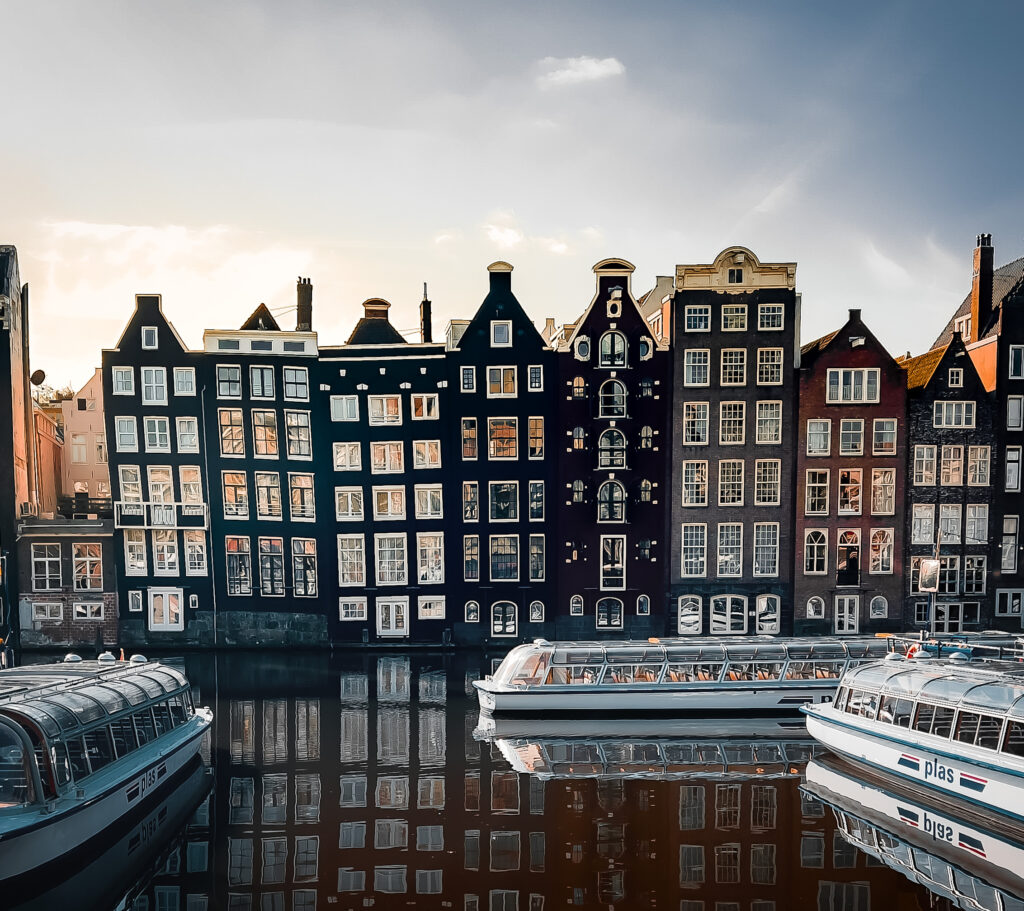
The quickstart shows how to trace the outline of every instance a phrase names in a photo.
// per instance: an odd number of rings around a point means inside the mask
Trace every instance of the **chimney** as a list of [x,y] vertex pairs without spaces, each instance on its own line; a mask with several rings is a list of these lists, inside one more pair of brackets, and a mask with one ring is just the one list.
[[994,251],[991,241],[991,234],[978,234],[973,257],[973,274],[971,298],[971,325],[965,341],[975,340],[980,338],[992,314],[993,299],[993,269]]
[[514,267],[505,261],[497,261],[490,264],[487,268],[489,273],[490,291],[495,291],[502,290],[511,291],[511,273]]
[[545,320],[544,330],[543,328],[542,336],[549,345],[556,334],[556,326],[554,318],[548,317]]
[[310,278],[299,277],[297,281],[297,314],[296,331],[311,331],[312,307],[312,286]]
[[432,306],[427,293],[427,283],[424,282],[423,298],[420,304],[420,331],[422,343],[432,343]]
[[860,321],[861,317],[861,309],[857,309],[851,308],[849,311],[849,321]]

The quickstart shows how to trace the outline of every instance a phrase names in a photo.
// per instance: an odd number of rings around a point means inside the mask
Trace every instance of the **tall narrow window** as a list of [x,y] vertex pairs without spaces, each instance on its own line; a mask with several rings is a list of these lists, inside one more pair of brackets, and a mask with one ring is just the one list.
[[284,565],[283,538],[259,538],[260,581],[262,594],[266,596],[284,596]]

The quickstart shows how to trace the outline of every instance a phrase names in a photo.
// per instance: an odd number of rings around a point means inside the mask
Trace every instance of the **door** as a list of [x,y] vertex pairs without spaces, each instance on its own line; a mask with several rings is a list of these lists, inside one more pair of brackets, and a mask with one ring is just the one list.
[[517,636],[517,606],[513,603],[504,601],[493,603],[492,608],[492,635],[497,636]]
[[376,603],[377,613],[377,634],[382,637],[408,637],[408,598],[391,598],[389,599],[377,599]]
[[149,630],[154,631],[179,631],[183,629],[182,594],[182,588],[150,588],[149,593]]
[[859,607],[860,597],[856,595],[840,595],[835,598],[834,630],[836,634],[856,634],[859,630]]

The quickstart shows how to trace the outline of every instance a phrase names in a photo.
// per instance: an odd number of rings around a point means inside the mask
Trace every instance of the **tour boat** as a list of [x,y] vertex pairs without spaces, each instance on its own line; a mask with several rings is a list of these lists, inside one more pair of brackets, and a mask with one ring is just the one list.
[[803,706],[809,733],[828,748],[858,762],[1024,821],[1024,665],[1018,661],[923,658],[906,658],[894,653],[885,659],[850,669],[841,680],[833,704]]
[[956,799],[940,798],[942,806],[924,801],[911,787],[892,783],[891,779],[866,780],[834,758],[815,758],[806,766],[805,794],[832,807],[841,835],[860,850],[960,908],[1024,911],[1024,830],[989,814],[972,814],[969,807]]
[[209,709],[194,709],[188,680],[178,671],[158,663],[148,663],[140,656],[120,662],[109,654],[96,661],[67,660],[62,664],[38,665],[0,671],[0,881],[34,871],[76,849],[170,787],[196,755],[213,718]]
[[493,675],[474,681],[481,709],[487,712],[600,712],[606,714],[648,711],[718,713],[737,711],[759,713],[795,712],[803,703],[831,701],[843,672],[857,664],[883,657],[891,647],[884,638],[847,638],[791,639],[768,637],[600,642],[554,642],[539,640],[512,648]]

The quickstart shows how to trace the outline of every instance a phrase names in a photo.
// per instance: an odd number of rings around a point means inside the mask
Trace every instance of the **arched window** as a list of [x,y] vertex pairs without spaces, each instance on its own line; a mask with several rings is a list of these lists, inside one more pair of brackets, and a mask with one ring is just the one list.
[[530,605],[530,623],[540,622],[544,622],[544,604],[539,601],[533,601]]
[[617,380],[608,380],[600,386],[599,401],[599,417],[626,417],[626,390],[624,384]]
[[871,599],[869,606],[869,617],[872,619],[886,619],[888,615],[888,603],[886,598],[882,596],[877,596]]
[[825,604],[824,599],[818,596],[809,597],[806,607],[806,615],[807,619],[824,619],[825,613]]
[[573,428],[572,435],[572,448],[575,450],[580,450],[584,449],[585,441],[585,432],[583,427],[578,426]]
[[645,479],[640,482],[640,502],[651,502],[652,498],[652,483],[648,480]]
[[617,481],[605,481],[598,490],[598,521],[608,522],[613,521],[618,522],[625,521],[625,491],[621,483]]
[[626,365],[626,344],[625,337],[617,331],[608,331],[601,337],[599,345],[599,367],[622,367]]
[[699,596],[691,595],[683,595],[678,598],[678,615],[677,630],[680,635],[700,635],[702,631],[702,601]]
[[806,532],[804,550],[804,574],[824,574],[827,570],[827,541],[825,532],[817,529]]
[[598,629],[621,629],[623,625],[623,602],[617,598],[603,598],[597,602],[596,625]]
[[641,428],[640,439],[640,449],[653,449],[653,429],[649,426],[645,426]]
[[471,600],[465,603],[465,621],[475,623],[480,621],[480,612],[479,603]]
[[586,390],[586,385],[583,377],[577,376],[572,380],[572,397],[575,399],[580,399],[585,398]]
[[870,572],[880,574],[893,573],[893,531],[889,529],[877,529],[872,532],[870,544]]
[[756,596],[756,634],[778,634],[780,627],[781,603],[779,596],[766,594]]
[[745,634],[747,630],[747,597],[738,595],[726,594],[713,596],[711,600],[711,609],[710,634],[715,635]]
[[640,615],[645,616],[650,614],[650,597],[642,593],[637,599],[637,614]]
[[570,615],[575,616],[582,616],[583,612],[584,604],[582,596],[578,595],[573,595],[570,600]]
[[517,609],[514,603],[506,601],[500,601],[493,604],[491,610],[492,634],[496,636],[515,636],[517,632]]
[[839,533],[837,550],[836,581],[837,585],[858,585],[860,577],[859,561],[860,531],[852,530],[846,530]]
[[572,503],[582,503],[584,500],[584,484],[582,480],[576,480],[572,482]]
[[618,429],[612,428],[603,432],[599,437],[598,450],[598,467],[603,468],[623,468],[626,464],[626,440],[624,434]]

